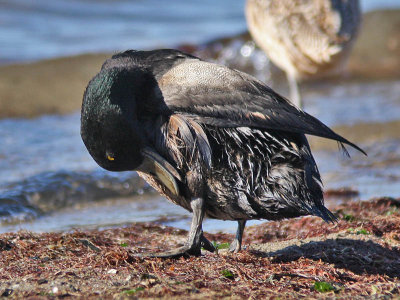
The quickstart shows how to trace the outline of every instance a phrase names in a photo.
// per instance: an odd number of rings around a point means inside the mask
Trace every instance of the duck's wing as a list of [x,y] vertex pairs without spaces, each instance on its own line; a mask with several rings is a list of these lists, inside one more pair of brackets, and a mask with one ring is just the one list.
[[163,101],[162,105],[157,105],[166,113],[178,113],[198,122],[219,127],[253,127],[314,135],[338,141],[350,145],[365,154],[363,150],[343,137],[337,134],[317,119],[297,108],[286,99],[275,92],[263,83],[248,74],[219,65],[202,61],[197,59],[187,59],[171,68],[160,76],[156,75],[159,91],[154,94]]

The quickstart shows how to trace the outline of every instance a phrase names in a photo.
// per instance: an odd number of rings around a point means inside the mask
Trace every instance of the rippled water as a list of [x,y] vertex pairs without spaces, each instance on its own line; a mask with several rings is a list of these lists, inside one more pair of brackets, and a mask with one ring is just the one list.
[[[188,1],[184,0],[137,0],[133,1],[115,0],[0,0],[0,63],[25,61],[90,52],[98,52],[124,50],[130,48],[135,49],[169,47],[183,43],[201,43],[213,38],[227,36],[241,32],[247,29],[243,13],[244,0],[201,0]],[[364,11],[379,8],[400,6],[399,0],[360,0]]]
[[[79,136],[79,114],[63,116],[46,116],[31,120],[11,119],[0,121],[0,132],[3,142],[0,152],[0,220],[3,224],[0,228],[0,232],[27,228],[31,230],[63,230],[78,227],[95,227],[121,225],[136,221],[159,221],[165,224],[186,228],[189,221],[188,213],[155,194],[148,194],[149,189],[133,172],[115,173],[102,170],[94,163],[88,154]],[[345,187],[359,191],[359,199],[368,199],[375,196],[387,196],[400,197],[400,132],[386,137],[368,140],[360,145],[368,152],[368,157],[350,149],[351,159],[344,156],[337,150],[317,150],[313,152],[320,169],[326,189],[339,189]],[[311,92],[304,92],[306,109],[331,126],[347,124],[357,124],[366,120],[383,123],[400,120],[400,81],[385,81],[365,84],[355,82],[333,86],[316,88]],[[235,223],[210,220],[205,223],[206,230],[234,230]],[[361,109],[354,109],[361,102]]]
[[[97,166],[87,152],[79,135],[79,113],[63,116],[46,116],[34,119],[10,119],[0,120],[0,232],[22,229],[41,231],[117,226],[142,221],[154,221],[187,229],[190,219],[188,213],[155,194],[133,172],[117,173],[106,172]],[[142,1],[90,1],[0,0],[0,61],[22,61],[92,51],[99,51],[132,48],[148,48],[188,42],[199,42],[221,35],[226,36],[246,29],[242,12],[243,3],[229,0],[213,1],[164,1],[160,0]],[[357,125],[364,123],[379,123],[383,132],[363,139],[361,145],[368,153],[368,158],[352,150],[352,158],[348,159],[336,150],[318,148],[313,151],[321,172],[326,189],[337,189],[349,187],[359,192],[357,197],[364,200],[376,196],[400,197],[400,127],[396,122],[400,120],[400,81],[352,82],[331,82],[302,88],[306,110],[330,126]],[[250,44],[237,39],[218,50],[221,54],[217,62],[244,69],[269,82],[268,60]],[[204,230],[213,231],[219,230],[232,231],[236,228],[234,222],[207,220]],[[364,1],[364,9],[400,4],[396,1]],[[399,130],[391,130],[395,122]],[[359,132],[367,137],[369,132]]]

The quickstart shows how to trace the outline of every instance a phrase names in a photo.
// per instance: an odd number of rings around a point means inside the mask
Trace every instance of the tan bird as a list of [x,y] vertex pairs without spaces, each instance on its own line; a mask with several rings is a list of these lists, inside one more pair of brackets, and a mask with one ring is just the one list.
[[297,82],[303,79],[314,77],[322,77],[340,72],[346,62],[360,25],[361,14],[358,0],[247,0],[246,7],[246,17],[250,33],[257,44],[269,57],[272,62],[285,71],[289,82],[291,100],[298,106],[302,106],[300,94],[298,88]]

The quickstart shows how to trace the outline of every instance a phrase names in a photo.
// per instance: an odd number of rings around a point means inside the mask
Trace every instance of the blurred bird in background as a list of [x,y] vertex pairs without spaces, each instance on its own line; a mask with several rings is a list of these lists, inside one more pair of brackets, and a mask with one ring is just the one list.
[[361,14],[358,0],[247,0],[246,7],[246,17],[249,30],[257,45],[268,55],[272,62],[286,72],[290,90],[290,98],[297,106],[302,107],[302,103],[297,81],[314,77],[320,78],[329,75],[339,73],[344,67],[357,34],[360,24]]

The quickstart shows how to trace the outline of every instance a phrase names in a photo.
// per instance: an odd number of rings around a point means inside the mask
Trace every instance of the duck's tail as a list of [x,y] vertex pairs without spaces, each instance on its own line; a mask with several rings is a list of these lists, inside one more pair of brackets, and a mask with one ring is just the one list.
[[323,205],[321,205],[313,207],[310,213],[313,215],[321,217],[325,222],[334,224],[334,223],[338,222],[338,218],[329,210]]

